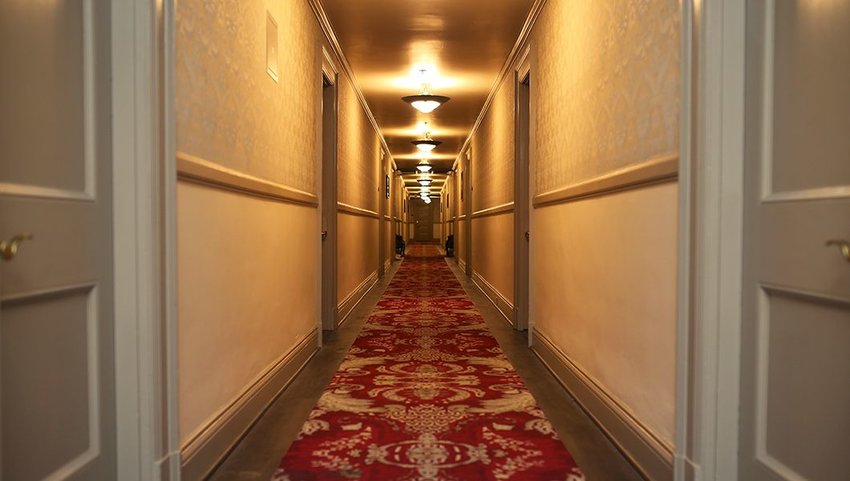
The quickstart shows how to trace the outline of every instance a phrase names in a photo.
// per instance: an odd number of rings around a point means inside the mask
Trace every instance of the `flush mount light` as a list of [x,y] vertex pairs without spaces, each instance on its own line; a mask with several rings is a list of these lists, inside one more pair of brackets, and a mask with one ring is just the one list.
[[432,179],[422,178],[424,179],[418,179],[417,182],[423,187],[428,187],[432,183]]
[[435,140],[430,138],[430,132],[426,132],[423,138],[411,141],[420,151],[425,152],[429,152],[433,150],[443,142]]
[[424,173],[428,173],[432,170],[432,166],[427,164],[422,163],[422,164],[417,165],[416,169],[420,172]]

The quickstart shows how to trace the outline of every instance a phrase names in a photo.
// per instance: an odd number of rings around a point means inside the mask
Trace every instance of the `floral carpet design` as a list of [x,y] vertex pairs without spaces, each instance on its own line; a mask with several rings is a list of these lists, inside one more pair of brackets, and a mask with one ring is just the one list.
[[456,278],[434,246],[414,244],[347,355],[276,471],[272,481],[510,481],[581,481],[585,478],[501,349]]

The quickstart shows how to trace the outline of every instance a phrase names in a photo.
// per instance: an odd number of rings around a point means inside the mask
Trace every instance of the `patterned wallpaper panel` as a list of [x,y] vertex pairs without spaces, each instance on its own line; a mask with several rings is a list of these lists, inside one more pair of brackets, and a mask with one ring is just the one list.
[[473,179],[472,210],[476,211],[511,202],[514,195],[514,159],[515,89],[513,76],[508,76],[501,86],[479,128],[472,139],[472,149],[471,171]]
[[[320,152],[321,52],[321,31],[306,1],[276,0],[179,0],[176,22],[176,105],[178,150],[259,177],[309,192],[316,192],[315,161]],[[277,83],[266,71],[266,33],[267,11],[278,23],[279,79]]]
[[676,151],[678,146],[679,42],[679,0],[614,0],[596,1],[554,0],[548,2],[535,28],[532,39],[532,106],[536,131],[535,193],[545,192],[586,180],[625,166]]
[[368,119],[350,82],[341,76],[339,83],[338,162],[338,201],[351,205],[378,212],[379,186],[383,187],[383,178],[380,159],[380,139]]

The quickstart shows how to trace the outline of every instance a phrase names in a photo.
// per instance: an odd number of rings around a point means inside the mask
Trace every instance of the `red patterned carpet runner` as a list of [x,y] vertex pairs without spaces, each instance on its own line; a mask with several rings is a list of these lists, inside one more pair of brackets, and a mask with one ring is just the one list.
[[413,246],[335,375],[276,471],[272,481],[329,481],[334,480],[395,481],[583,481],[583,475],[493,337],[457,279],[433,245]]

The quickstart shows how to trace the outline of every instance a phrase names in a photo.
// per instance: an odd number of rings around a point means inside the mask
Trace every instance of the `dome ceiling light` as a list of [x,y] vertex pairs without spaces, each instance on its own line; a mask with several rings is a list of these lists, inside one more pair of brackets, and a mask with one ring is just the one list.
[[408,103],[420,112],[428,114],[432,112],[450,99],[450,98],[446,96],[434,95],[426,93],[402,97],[402,100]]
[[416,168],[419,172],[423,173],[427,173],[431,171],[433,166],[423,163],[420,164],[416,166]]
[[425,132],[424,136],[423,138],[411,141],[420,151],[425,152],[429,152],[433,150],[443,142],[435,140],[430,138],[430,132]]
[[417,181],[421,187],[429,187],[432,182],[432,179],[424,178],[422,179],[418,179]]
[[[420,112],[428,114],[432,112],[446,102],[450,100],[448,96],[433,95],[430,91],[430,83],[426,81],[422,81],[420,94],[402,97],[402,100],[408,103]],[[419,69],[420,76],[423,80],[428,78],[429,74],[428,69]]]

